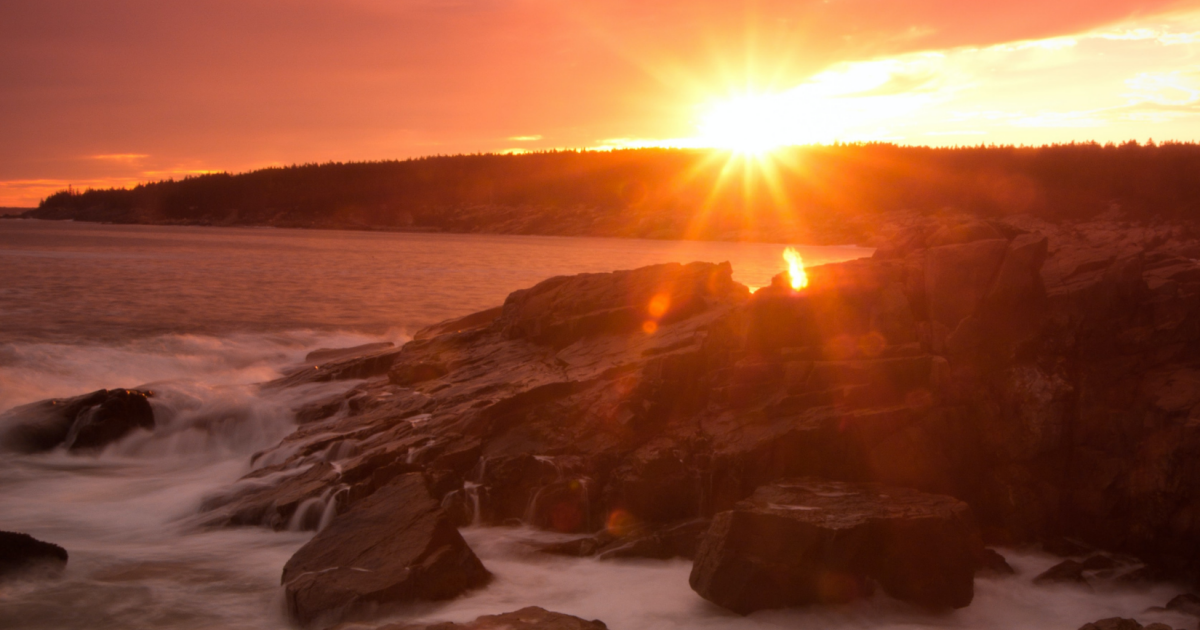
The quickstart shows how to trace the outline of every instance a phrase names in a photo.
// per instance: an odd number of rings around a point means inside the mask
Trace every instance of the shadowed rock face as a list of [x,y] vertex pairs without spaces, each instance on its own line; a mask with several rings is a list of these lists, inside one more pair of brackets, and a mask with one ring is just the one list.
[[485,584],[491,577],[436,502],[429,496],[423,474],[413,473],[399,477],[341,516],[297,552],[285,566],[282,577],[289,614],[302,625],[333,620],[377,607],[419,600],[451,599],[466,590]]
[[0,417],[0,448],[27,453],[47,451],[62,445],[72,451],[99,449],[139,428],[152,429],[155,425],[153,412],[148,400],[152,393],[138,390],[115,389],[98,391],[73,398],[47,400],[11,409]]
[[68,553],[60,546],[38,540],[26,534],[0,531],[0,580],[30,575],[56,575],[62,571],[68,560]]
[[869,594],[870,582],[875,580],[892,597],[932,608],[961,608],[973,600],[973,582],[977,559],[983,552],[980,536],[967,504],[952,498],[879,485],[805,480],[784,480],[762,487],[732,510],[717,514],[698,551],[690,579],[691,587],[706,599],[744,615],[759,609],[845,601]]

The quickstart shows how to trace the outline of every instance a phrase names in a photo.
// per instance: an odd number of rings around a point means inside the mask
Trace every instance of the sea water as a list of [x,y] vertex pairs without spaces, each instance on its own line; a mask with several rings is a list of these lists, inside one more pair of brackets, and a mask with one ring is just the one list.
[[[227,487],[248,471],[250,456],[293,430],[292,407],[350,388],[354,381],[261,392],[253,384],[277,377],[313,349],[385,341],[401,344],[419,327],[500,304],[508,293],[555,275],[628,269],[661,262],[731,261],[736,281],[760,287],[783,269],[782,245],[652,241],[611,239],[108,225],[0,220],[0,410],[51,397],[76,395],[106,387],[152,388],[157,428],[135,433],[97,454],[0,455],[0,529],[25,532],[67,548],[71,559],[61,580],[0,583],[0,628],[287,628],[279,580],[283,564],[313,534],[248,528],[207,531],[194,526],[202,499]],[[1089,620],[1120,614],[1192,627],[1194,620],[1142,610],[1163,603],[1178,590],[1168,585],[1137,591],[1033,586],[1029,580],[1055,560],[1027,551],[1005,550],[1019,575],[977,580],[976,603],[962,611],[934,616],[881,596],[844,607],[762,612],[743,618],[710,605],[687,588],[687,561],[607,561],[551,557],[532,549],[556,535],[522,528],[471,528],[463,533],[496,579],[490,586],[450,602],[409,607],[396,618],[462,621],[532,605],[604,621],[615,630],[651,628],[1074,628]],[[801,247],[808,265],[868,256],[870,249]]]

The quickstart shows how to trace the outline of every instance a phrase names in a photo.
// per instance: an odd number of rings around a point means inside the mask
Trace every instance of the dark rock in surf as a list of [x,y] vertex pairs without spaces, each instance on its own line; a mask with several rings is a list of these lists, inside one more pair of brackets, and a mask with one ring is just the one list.
[[295,554],[284,567],[282,578],[289,613],[294,620],[306,626],[370,613],[378,608],[400,603],[453,598],[466,590],[487,584],[490,575],[428,492],[424,476],[418,472],[401,476],[343,513]]
[[137,428],[153,429],[155,425],[154,415],[148,399],[153,392],[125,389],[97,391],[73,398],[46,400],[11,409],[0,417],[0,447],[17,452],[32,453],[50,450],[61,445],[72,451],[92,450],[101,448],[124,437]]
[[[1080,627],[1079,630],[1144,630],[1144,627],[1134,619],[1120,618],[1108,618],[1086,624]],[[1152,624],[1156,626],[1161,624]]]
[[1054,566],[1035,577],[1033,581],[1038,584],[1075,584],[1088,585],[1088,582],[1083,573],[1085,569],[1082,563],[1071,560],[1066,560]]
[[61,573],[68,561],[68,551],[57,545],[37,540],[28,534],[0,531],[0,580],[28,576],[34,577],[55,576]]
[[992,549],[983,549],[981,555],[978,559],[978,573],[984,575],[1001,576],[1012,575],[1017,573],[1004,557],[1004,556]]
[[697,553],[690,579],[691,587],[705,599],[744,615],[762,609],[846,601],[868,594],[863,588],[875,580],[890,596],[930,608],[962,608],[972,602],[974,572],[983,547],[969,507],[956,499],[887,486],[803,479],[782,481],[762,487],[733,510],[717,514]]
[[549,611],[539,607],[528,607],[509,613],[482,616],[471,622],[461,624],[449,622],[430,625],[395,624],[382,627],[376,630],[607,630],[606,624],[598,620],[589,621],[566,614]]
[[1172,598],[1166,605],[1167,609],[1184,613],[1193,616],[1200,617],[1200,596],[1193,593],[1185,593]]

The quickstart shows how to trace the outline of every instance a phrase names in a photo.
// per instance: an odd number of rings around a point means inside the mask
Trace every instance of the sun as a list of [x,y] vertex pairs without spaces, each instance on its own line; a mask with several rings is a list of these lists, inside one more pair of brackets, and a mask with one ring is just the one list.
[[783,129],[790,129],[794,124],[783,100],[772,95],[745,95],[710,104],[703,113],[699,129],[701,141],[713,147],[726,149],[745,154],[761,154],[786,144],[788,134],[782,133]]
[[828,141],[829,122],[836,112],[824,111],[813,102],[807,101],[794,92],[739,95],[710,103],[701,110],[698,139],[704,145],[750,155],[760,155],[784,146]]

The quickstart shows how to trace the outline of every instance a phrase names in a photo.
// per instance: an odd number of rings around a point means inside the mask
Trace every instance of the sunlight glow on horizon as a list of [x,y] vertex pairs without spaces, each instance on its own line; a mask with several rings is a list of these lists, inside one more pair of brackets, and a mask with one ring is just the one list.
[[[588,108],[571,100],[569,90],[531,94],[528,110],[540,102],[555,102],[555,111],[579,112],[553,119],[481,118],[465,132],[446,132],[412,113],[384,111],[386,122],[361,125],[364,131],[322,139],[319,118],[303,119],[305,125],[255,143],[252,150],[220,139],[220,121],[209,126],[216,149],[193,139],[161,144],[143,138],[103,137],[36,158],[0,178],[0,206],[29,206],[65,186],[109,188],[214,172],[246,172],[274,165],[332,161],[372,161],[467,153],[516,154],[560,150],[604,150],[646,148],[716,149],[715,163],[734,154],[725,176],[782,168],[783,147],[868,142],[934,146],[1033,145],[1076,142],[1200,141],[1200,9],[1186,9],[1132,17],[1082,32],[1048,32],[1044,38],[952,47],[868,57],[830,56],[828,64],[799,72],[797,63],[762,55],[743,64],[742,51],[726,47],[710,51],[718,63],[678,58],[613,38],[604,43],[649,78],[645,85],[613,84],[623,108]],[[524,111],[516,99],[511,111]]]

